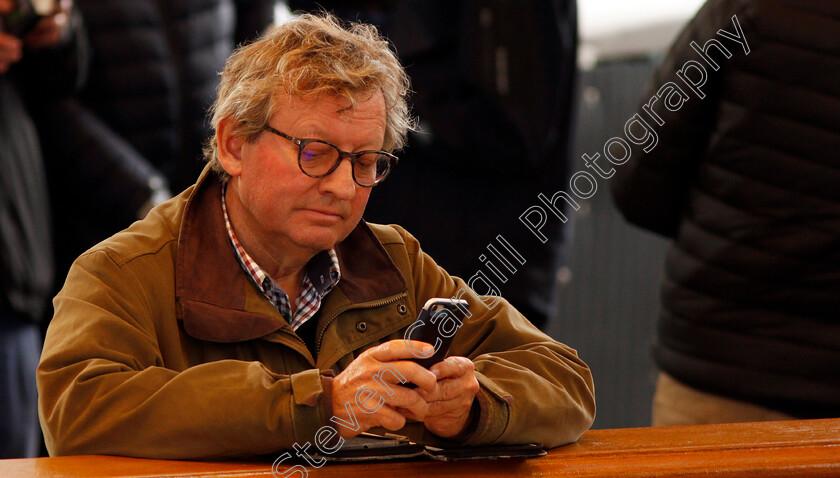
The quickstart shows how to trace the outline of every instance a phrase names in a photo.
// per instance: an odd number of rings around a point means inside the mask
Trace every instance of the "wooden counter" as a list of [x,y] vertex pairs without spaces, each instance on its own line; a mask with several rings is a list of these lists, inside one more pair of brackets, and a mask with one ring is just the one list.
[[[771,477],[840,476],[840,419],[674,427],[597,430],[589,431],[576,443],[551,450],[548,456],[537,459],[448,463],[432,462],[396,462],[362,465],[327,465],[319,469],[310,468],[309,475],[315,477],[401,478],[438,476],[483,477],[538,476],[614,477],[635,476],[746,476]],[[271,477],[271,462],[221,462],[217,463],[137,459],[105,456],[78,456],[70,457],[0,460],[0,477],[179,477],[190,476],[213,477]],[[284,462],[280,471],[287,470]]]

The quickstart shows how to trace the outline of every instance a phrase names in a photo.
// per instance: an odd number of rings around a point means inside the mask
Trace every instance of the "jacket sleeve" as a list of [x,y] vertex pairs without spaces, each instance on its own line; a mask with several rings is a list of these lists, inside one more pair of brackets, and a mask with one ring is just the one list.
[[143,156],[95,113],[76,98],[69,98],[52,105],[46,110],[41,122],[44,148],[48,162],[47,166],[51,177],[59,179],[56,183],[62,196],[76,197],[80,211],[100,211],[104,234],[98,237],[97,241],[127,226],[136,219],[141,206],[150,198],[156,189],[167,189],[168,185],[164,176]]
[[574,441],[593,424],[595,413],[594,387],[589,367],[579,358],[575,350],[552,339],[540,331],[503,298],[488,293],[498,294],[498,290],[492,291],[490,281],[468,279],[476,289],[476,293],[461,279],[449,275],[421,250],[416,240],[403,230],[399,229],[405,240],[415,288],[413,292],[417,305],[433,297],[460,297],[470,302],[470,313],[457,332],[449,354],[469,357],[474,363],[480,390],[477,397],[480,408],[477,429],[463,441],[467,445],[514,444],[537,442],[551,448]]
[[176,347],[179,340],[192,340],[178,333],[178,320],[155,320],[156,315],[173,316],[162,309],[172,302],[155,296],[165,287],[140,283],[130,264],[118,264],[103,250],[84,254],[72,268],[65,286],[55,300],[56,313],[48,331],[38,372],[39,412],[47,446],[51,455],[102,454],[171,459],[194,459],[268,454],[308,440],[330,415],[330,379],[314,368],[289,375],[275,374],[257,360],[230,360],[212,357],[212,350],[195,359],[202,364],[191,366],[184,357],[162,357],[162,346]]
[[[610,182],[615,204],[630,223],[668,237],[675,237],[682,212],[686,204],[694,173],[707,150],[719,99],[720,77],[728,62],[732,62],[736,58],[726,59],[713,48],[709,51],[721,69],[715,72],[691,47],[691,42],[696,42],[701,48],[710,39],[722,40],[717,34],[719,29],[733,30],[732,16],[738,14],[743,28],[744,15],[740,15],[740,9],[730,6],[741,2],[726,2],[715,0],[706,3],[677,38],[651,80],[650,86],[643,96],[638,114],[655,133],[658,138],[653,148],[646,153],[642,145],[633,145],[631,159],[625,164],[615,167],[617,172]],[[708,77],[705,85],[699,88],[705,97],[701,98],[676,75],[688,61],[693,61],[705,68]],[[668,82],[681,89],[687,100],[674,112],[664,106],[665,98],[669,95]],[[735,57],[744,53],[736,43],[723,40]],[[661,125],[646,109],[654,112],[663,121]],[[641,136],[640,129],[636,123],[634,134]],[[650,104],[658,95],[659,99]]]

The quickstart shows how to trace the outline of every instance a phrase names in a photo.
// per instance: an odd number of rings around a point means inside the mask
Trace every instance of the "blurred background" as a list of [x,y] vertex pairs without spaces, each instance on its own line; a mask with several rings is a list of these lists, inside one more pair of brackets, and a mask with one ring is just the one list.
[[[558,311],[547,330],[553,337],[575,347],[594,372],[598,409],[594,428],[649,427],[656,374],[650,352],[659,308],[658,292],[667,241],[653,234],[627,224],[615,208],[605,183],[589,201],[583,201],[575,215],[567,267],[558,272]],[[621,134],[624,124],[638,107],[654,69],[677,34],[704,2],[696,0],[658,1],[578,0],[580,43],[578,53],[577,115],[574,135],[571,171],[584,170],[581,154],[600,152],[607,139]]]

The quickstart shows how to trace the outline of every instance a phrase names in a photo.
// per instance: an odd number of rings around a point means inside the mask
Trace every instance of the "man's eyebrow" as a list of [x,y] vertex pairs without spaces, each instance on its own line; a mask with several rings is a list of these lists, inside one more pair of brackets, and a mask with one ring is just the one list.
[[[315,139],[328,142],[337,145],[337,141],[330,137],[329,133],[319,126],[312,125],[314,126],[302,128],[302,130],[307,132],[307,134],[298,135],[288,132],[284,132],[299,139]],[[371,146],[357,148],[349,152],[364,151],[378,151],[384,149],[384,144],[380,144],[380,140],[376,139],[369,142],[362,142],[363,145],[369,144]]]
[[283,130],[283,132],[299,139],[316,139],[331,142],[333,142],[328,139],[329,135],[328,131],[314,122],[309,124],[305,124],[301,127],[297,127],[287,130]]

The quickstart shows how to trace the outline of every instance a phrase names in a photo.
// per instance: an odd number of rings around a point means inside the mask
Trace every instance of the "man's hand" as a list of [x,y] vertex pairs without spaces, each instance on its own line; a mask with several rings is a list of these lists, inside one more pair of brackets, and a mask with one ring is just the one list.
[[[432,393],[438,385],[435,374],[414,362],[406,360],[414,356],[404,340],[392,340],[365,351],[332,380],[332,404],[334,417],[341,422],[358,424],[356,431],[346,426],[337,426],[341,438],[350,438],[373,427],[380,426],[390,430],[397,430],[403,427],[407,418],[423,420],[427,413],[428,406],[420,394],[425,392]],[[411,346],[424,353],[431,352],[433,346],[412,340]],[[401,378],[417,385],[418,389],[410,389],[400,385]]]
[[469,358],[457,356],[451,356],[432,366],[430,370],[434,373],[438,380],[432,391],[425,389],[418,392],[423,399],[428,403],[428,409],[423,420],[426,429],[438,436],[444,438],[451,438],[462,432],[467,425],[471,409],[475,396],[479,390],[479,384],[475,376],[474,365]]

